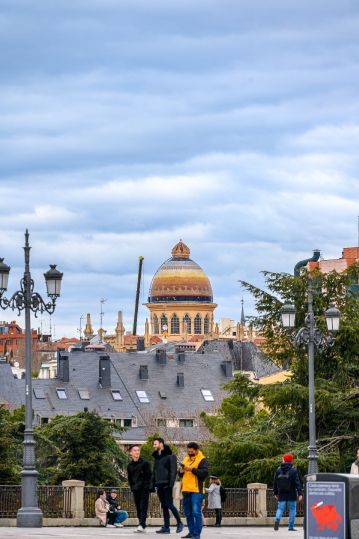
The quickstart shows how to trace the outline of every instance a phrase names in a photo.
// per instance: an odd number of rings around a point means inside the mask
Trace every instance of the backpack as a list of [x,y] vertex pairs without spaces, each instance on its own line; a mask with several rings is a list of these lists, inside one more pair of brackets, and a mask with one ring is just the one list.
[[227,497],[227,492],[225,488],[221,485],[220,486],[220,493],[221,503],[224,503],[226,501]]
[[279,472],[279,473],[277,477],[277,483],[278,491],[281,493],[287,493],[291,492],[292,484],[292,482],[290,476],[290,470],[286,473],[283,472],[280,467],[278,468]]

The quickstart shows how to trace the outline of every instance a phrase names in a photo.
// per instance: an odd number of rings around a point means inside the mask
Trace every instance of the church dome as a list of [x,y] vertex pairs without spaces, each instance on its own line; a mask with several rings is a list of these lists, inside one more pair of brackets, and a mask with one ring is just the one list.
[[149,296],[149,303],[187,302],[196,303],[213,303],[213,295],[211,285],[207,276],[200,266],[190,259],[190,250],[181,240],[172,250],[172,257],[165,262],[159,269],[154,276],[150,287]]

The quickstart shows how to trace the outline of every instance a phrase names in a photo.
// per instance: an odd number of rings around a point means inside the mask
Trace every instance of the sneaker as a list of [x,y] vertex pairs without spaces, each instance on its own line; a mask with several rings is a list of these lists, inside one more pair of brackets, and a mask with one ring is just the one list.
[[123,524],[119,523],[115,523],[114,526],[118,528],[123,528],[124,527]]
[[280,520],[279,522],[279,520],[275,520],[274,526],[274,530],[277,531],[278,531],[279,527]]
[[140,525],[136,528],[137,529],[133,531],[136,533],[136,532],[141,533],[147,532],[145,531],[147,530]]
[[105,527],[111,528],[115,528],[116,526],[111,524],[107,524],[107,526]]
[[192,538],[192,534],[190,533],[189,533],[186,535],[181,537],[181,539],[190,539]]
[[156,531],[156,533],[163,534],[169,534],[170,532],[170,528],[162,527],[160,530]]
[[288,531],[297,531],[297,529],[291,528],[289,528]]
[[176,533],[179,533],[183,531],[184,526],[185,525],[181,522],[177,524]]

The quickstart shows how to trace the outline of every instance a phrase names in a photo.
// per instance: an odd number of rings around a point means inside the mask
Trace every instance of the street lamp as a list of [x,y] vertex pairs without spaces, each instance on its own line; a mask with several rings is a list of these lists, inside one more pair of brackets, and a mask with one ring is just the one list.
[[25,268],[24,275],[20,282],[20,290],[16,291],[9,300],[2,297],[7,288],[10,267],[3,263],[3,259],[0,259],[0,307],[5,310],[9,307],[13,310],[17,308],[19,316],[21,311],[25,309],[25,347],[26,363],[25,386],[25,422],[23,464],[23,469],[21,473],[22,487],[22,505],[17,514],[17,527],[42,527],[43,516],[42,511],[38,508],[37,479],[38,473],[35,468],[35,444],[32,423],[32,368],[31,345],[31,334],[30,311],[34,312],[36,318],[38,312],[47,312],[51,315],[55,309],[56,298],[60,296],[61,282],[63,274],[58,271],[54,265],[44,274],[47,288],[47,293],[52,301],[46,303],[38,293],[34,291],[34,282],[31,278],[29,263],[30,259],[29,233],[26,229],[24,250],[25,260]]
[[279,312],[281,313],[283,327],[287,330],[287,338],[290,343],[294,343],[298,346],[303,345],[308,345],[308,364],[309,386],[309,437],[308,474],[313,474],[318,473],[316,438],[315,411],[314,374],[314,347],[333,346],[335,342],[335,334],[339,329],[339,325],[341,313],[331,302],[329,308],[325,313],[324,312],[330,337],[326,337],[322,331],[316,327],[316,322],[313,311],[312,275],[308,275],[308,312],[305,321],[305,327],[301,328],[294,334],[291,333],[295,326],[295,317],[296,309],[291,303],[286,302]]

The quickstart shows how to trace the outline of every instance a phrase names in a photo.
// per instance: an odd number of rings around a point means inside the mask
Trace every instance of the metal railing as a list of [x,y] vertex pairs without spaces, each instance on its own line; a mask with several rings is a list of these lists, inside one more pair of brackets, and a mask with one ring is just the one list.
[[[42,511],[45,518],[71,518],[71,487],[53,486],[42,485],[38,487],[38,499],[39,507]],[[0,518],[16,518],[17,513],[21,506],[21,485],[6,485],[0,487]]]
[[[267,489],[266,494],[267,512],[267,516],[270,517],[274,517],[276,513],[277,507],[277,501],[274,495],[273,489]],[[301,501],[297,501],[297,505],[296,514],[299,518],[304,516],[304,497]],[[283,514],[283,516],[289,516],[288,506]]]
[[[234,488],[226,488],[227,495],[227,499],[222,505],[222,517],[257,517],[257,510],[256,512],[257,503],[258,489]],[[215,511],[205,507],[203,512],[205,516],[210,517],[215,516]]]
[[[128,512],[130,518],[136,518],[137,514],[132,492],[129,487],[103,487],[107,493],[110,493],[112,488],[116,488],[118,491],[118,502],[122,509]],[[102,487],[84,487],[84,510],[85,518],[95,518],[95,503],[97,496],[97,491]],[[161,508],[159,500],[155,493],[151,493],[150,495],[148,511],[148,517],[156,518],[161,517]]]

